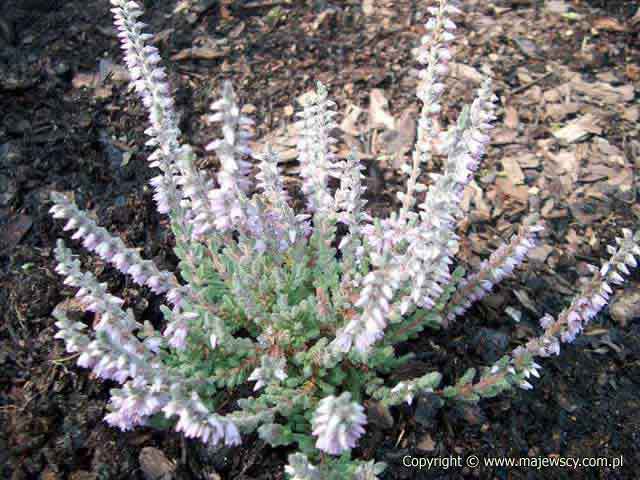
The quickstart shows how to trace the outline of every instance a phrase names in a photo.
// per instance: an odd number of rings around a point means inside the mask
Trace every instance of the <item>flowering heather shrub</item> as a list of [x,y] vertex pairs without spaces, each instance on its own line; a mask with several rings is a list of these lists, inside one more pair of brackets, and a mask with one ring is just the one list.
[[[141,325],[92,273],[85,272],[61,239],[56,249],[57,270],[76,291],[77,302],[96,316],[92,333],[84,323],[70,320],[64,307],[55,310],[59,331],[55,337],[63,339],[69,352],[78,352],[78,364],[123,385],[112,391],[107,422],[124,430],[148,423],[161,414],[173,422],[176,430],[211,445],[239,445],[244,435],[254,431],[271,446],[295,445],[299,453],[291,454],[286,471],[291,479],[375,479],[385,466],[350,458],[350,453],[367,429],[362,401],[371,397],[387,407],[411,401],[425,391],[447,400],[475,402],[515,387],[529,389],[541,366],[534,359],[559,354],[560,344],[570,342],[609,301],[613,284],[621,284],[640,253],[640,236],[625,230],[609,250],[611,257],[562,313],[540,318],[541,333],[489,366],[470,369],[451,385],[444,385],[441,373],[433,371],[412,380],[390,385],[386,375],[412,356],[397,357],[393,346],[418,335],[425,327],[446,328],[523,262],[543,225],[531,220],[466,278],[462,268],[452,269],[459,239],[454,230],[462,215],[460,204],[464,187],[470,182],[489,141],[496,99],[487,80],[471,105],[463,109],[457,122],[446,130],[439,130],[440,97],[444,89],[455,25],[449,17],[459,12],[444,0],[433,8],[417,56],[422,66],[417,92],[422,105],[412,159],[403,169],[408,178],[399,209],[387,218],[373,218],[365,211],[361,167],[354,154],[341,160],[332,152],[335,106],[322,85],[304,97],[299,114],[299,159],[308,214],[298,214],[291,209],[278,169],[278,156],[268,145],[257,153],[249,147],[251,119],[242,114],[230,83],[223,84],[221,98],[213,103],[211,121],[222,123],[222,138],[208,144],[222,163],[215,182],[195,167],[193,148],[183,143],[165,73],[157,49],[147,44],[152,35],[143,32],[142,9],[135,1],[110,0],[132,82],[150,116],[147,145],[154,149],[148,160],[160,173],[151,181],[158,210],[170,218],[180,275],[162,270],[100,226],[62,194],[54,193],[52,212],[83,246],[165,299],[163,332],[156,331],[148,322]],[[421,167],[436,154],[444,159],[443,173],[435,176],[429,189],[418,181]],[[248,384],[254,392],[239,400],[242,384]],[[331,176],[340,180],[333,195],[327,185]],[[340,238],[335,235],[340,222],[349,232]],[[257,159],[256,185],[249,178]]]

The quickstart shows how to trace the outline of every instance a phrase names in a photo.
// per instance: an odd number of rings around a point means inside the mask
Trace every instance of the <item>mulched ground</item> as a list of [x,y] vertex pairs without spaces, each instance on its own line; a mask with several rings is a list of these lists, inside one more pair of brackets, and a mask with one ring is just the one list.
[[[127,90],[106,0],[3,0],[0,11],[0,307],[0,477],[10,479],[144,479],[139,460],[143,448],[177,465],[173,478],[280,479],[288,450],[270,448],[251,436],[240,449],[211,452],[172,433],[141,429],[123,434],[102,423],[111,383],[95,382],[68,357],[54,336],[52,309],[69,294],[53,271],[52,247],[62,228],[47,217],[50,190],[73,192],[80,207],[93,211],[101,223],[168,269],[175,265],[163,219],[154,212],[143,148],[144,111]],[[447,333],[432,333],[400,347],[418,355],[401,375],[414,375],[435,365],[451,380],[471,365],[487,363],[534,332],[541,312],[559,312],[586,273],[585,263],[596,263],[619,229],[638,225],[637,182],[639,159],[640,20],[636,2],[501,0],[493,3],[465,0],[450,95],[446,96],[444,118],[453,119],[464,101],[469,102],[480,75],[490,73],[501,101],[498,125],[487,159],[465,201],[470,220],[459,226],[467,239],[460,258],[474,266],[530,212],[546,219],[548,231],[525,271],[503,285]],[[422,33],[422,1],[162,1],[145,1],[158,45],[167,61],[186,138],[198,150],[218,133],[202,120],[223,79],[232,79],[248,113],[257,118],[259,138],[270,137],[285,155],[291,148],[290,122],[295,100],[318,80],[324,81],[347,119],[340,130],[341,151],[355,147],[366,162],[370,204],[376,212],[385,212],[403,180],[394,167],[411,141],[415,80],[411,51]],[[393,424],[371,413],[370,425],[357,456],[388,462],[385,479],[426,478],[639,478],[640,460],[640,325],[630,312],[615,317],[604,314],[560,358],[543,361],[544,375],[530,392],[513,392],[475,406],[447,406],[437,410],[427,398],[393,410]],[[482,457],[624,457],[623,469],[439,469],[419,472],[401,465],[404,455],[439,457],[474,454]],[[158,322],[160,301],[145,289],[137,288],[98,260],[83,254],[84,265],[97,272],[140,318]],[[284,164],[291,190],[299,200],[295,161]],[[621,298],[637,295],[639,275],[635,275]],[[203,155],[202,167],[214,173],[218,161]],[[510,305],[519,322],[503,312]]]

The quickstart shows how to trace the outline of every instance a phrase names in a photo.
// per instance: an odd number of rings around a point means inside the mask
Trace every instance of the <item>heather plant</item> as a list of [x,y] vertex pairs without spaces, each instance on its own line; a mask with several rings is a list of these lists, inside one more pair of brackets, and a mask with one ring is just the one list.
[[[212,446],[237,445],[252,431],[271,446],[295,446],[285,470],[291,479],[376,479],[385,465],[350,457],[366,430],[365,399],[375,399],[384,407],[396,406],[428,391],[446,401],[476,402],[516,387],[529,390],[541,367],[535,358],[559,354],[561,343],[570,343],[609,301],[613,285],[620,285],[640,254],[639,235],[626,230],[608,250],[611,256],[559,316],[543,315],[538,334],[491,365],[470,369],[448,386],[436,369],[412,380],[390,383],[388,373],[411,359],[411,355],[398,356],[393,346],[431,330],[447,328],[524,261],[543,225],[531,217],[475,271],[468,274],[455,261],[459,240],[455,227],[462,217],[461,198],[485,151],[497,107],[490,80],[485,81],[472,104],[463,109],[454,125],[442,130],[438,120],[456,26],[450,17],[460,12],[445,0],[428,9],[431,16],[416,57],[422,66],[416,93],[421,102],[415,148],[403,172],[407,175],[406,190],[397,194],[401,206],[386,218],[373,218],[366,210],[362,170],[355,154],[339,159],[334,152],[335,105],[322,84],[302,98],[298,121],[298,158],[308,213],[296,213],[291,206],[278,169],[279,156],[268,144],[259,152],[250,148],[253,120],[242,113],[231,83],[223,83],[221,97],[212,104],[211,122],[220,122],[223,136],[206,146],[221,162],[215,181],[195,167],[195,152],[182,138],[165,70],[140,18],[143,9],[135,1],[110,0],[132,85],[149,113],[149,162],[160,173],[151,180],[158,211],[169,216],[180,272],[165,272],[102,227],[64,195],[52,193],[52,217],[65,220],[64,231],[73,231],[72,238],[141,285],[166,298],[162,332],[139,320],[92,274],[85,271],[60,238],[56,249],[57,269],[68,286],[77,288],[76,303],[94,315],[93,331],[69,314],[69,302],[53,312],[67,350],[78,354],[77,364],[122,385],[112,390],[106,422],[125,431],[164,417],[180,432]],[[443,158],[443,173],[433,174],[430,188],[420,181],[421,168],[435,157]],[[329,187],[330,176],[340,179],[334,193]],[[337,236],[337,225],[342,223],[347,233]]]

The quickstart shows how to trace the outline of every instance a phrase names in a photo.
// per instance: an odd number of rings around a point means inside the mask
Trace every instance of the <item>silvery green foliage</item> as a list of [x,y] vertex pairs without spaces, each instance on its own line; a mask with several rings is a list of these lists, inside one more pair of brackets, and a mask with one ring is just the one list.
[[[511,238],[466,278],[461,267],[453,269],[459,241],[455,226],[462,216],[461,198],[485,151],[496,109],[489,79],[481,86],[473,103],[463,109],[457,122],[445,130],[439,130],[440,97],[445,88],[455,25],[449,16],[459,12],[444,0],[434,7],[416,58],[422,65],[417,93],[422,103],[414,152],[404,171],[408,176],[406,191],[399,193],[400,209],[385,218],[372,218],[365,206],[362,169],[355,154],[339,160],[333,150],[334,105],[323,85],[303,97],[299,119],[299,162],[309,213],[296,213],[291,207],[278,169],[279,157],[268,144],[258,153],[249,146],[254,121],[243,114],[230,83],[223,83],[221,98],[212,104],[211,122],[221,123],[222,137],[206,146],[217,155],[221,165],[215,181],[196,168],[194,150],[182,140],[166,74],[140,18],[142,10],[136,1],[110,0],[133,86],[149,114],[148,145],[154,149],[148,160],[161,172],[151,180],[159,212],[169,216],[179,262],[179,275],[162,270],[99,225],[62,194],[53,193],[52,217],[66,220],[64,228],[87,249],[165,299],[163,332],[141,323],[91,273],[85,272],[61,239],[56,249],[57,269],[68,286],[77,288],[76,301],[54,310],[60,337],[69,352],[79,353],[78,364],[122,385],[112,391],[107,422],[124,430],[147,424],[160,415],[172,421],[176,430],[211,445],[238,445],[242,435],[254,432],[271,445],[292,445],[300,451],[291,455],[285,471],[291,479],[376,479],[384,465],[352,458],[350,453],[367,429],[363,401],[368,396],[388,407],[408,402],[426,391],[450,401],[477,401],[514,387],[529,389],[542,367],[533,359],[560,353],[560,343],[572,341],[609,301],[613,284],[620,285],[640,254],[639,235],[626,230],[609,251],[611,257],[562,313],[540,319],[542,332],[490,366],[469,369],[450,385],[443,385],[443,375],[435,370],[415,379],[389,384],[386,374],[411,358],[395,356],[394,346],[429,328],[445,328],[524,261],[543,225],[529,219]],[[419,181],[422,165],[436,155],[444,159],[443,173],[433,175],[430,188]],[[81,322],[68,318],[73,304],[96,315],[92,332]],[[236,387],[249,382],[254,394],[240,399]],[[335,193],[329,189],[330,176],[340,179]],[[223,403],[235,407],[227,414],[217,413]],[[348,232],[337,239],[337,223],[342,223]],[[256,164],[255,187],[250,177]]]

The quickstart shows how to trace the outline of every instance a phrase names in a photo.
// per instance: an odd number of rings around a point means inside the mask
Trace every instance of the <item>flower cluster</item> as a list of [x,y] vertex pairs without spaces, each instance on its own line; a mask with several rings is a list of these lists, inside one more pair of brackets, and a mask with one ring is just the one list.
[[316,410],[312,421],[313,435],[318,437],[316,447],[330,454],[337,455],[356,446],[357,441],[365,432],[366,417],[363,406],[351,401],[351,394],[344,391],[340,397],[329,396],[321,400]]
[[622,285],[624,281],[623,275],[630,275],[630,268],[638,267],[636,257],[640,256],[640,232],[633,233],[630,229],[622,229],[622,237],[616,238],[616,246],[608,245],[607,249],[611,256],[610,260],[604,263],[600,269],[594,266],[590,266],[594,276],[582,289],[581,293],[573,299],[572,303],[556,319],[547,313],[539,322],[545,333],[538,338],[530,340],[527,344],[516,351],[516,355],[527,352],[533,355],[548,356],[552,354],[559,355],[560,350],[559,343],[571,343],[582,331],[587,323],[593,319],[608,303],[613,292],[612,285]]
[[[105,228],[97,226],[96,222],[63,195],[53,191],[51,198],[55,203],[50,212],[54,218],[68,220],[63,228],[65,231],[76,230],[71,239],[81,239],[84,247],[100,256],[104,260],[110,262],[119,270],[130,275],[135,283],[148,286],[154,293],[161,294],[180,287],[173,273],[159,270],[152,261],[143,260],[138,252],[134,249],[128,248],[120,238],[111,235]],[[177,300],[181,296],[175,292],[171,297]]]
[[59,309],[53,312],[58,319],[56,325],[60,330],[55,337],[65,340],[67,352],[79,352],[78,365],[91,369],[100,378],[111,379],[123,384],[123,388],[112,391],[110,406],[112,412],[104,419],[110,424],[127,431],[138,425],[144,425],[151,416],[162,411],[167,418],[178,416],[176,429],[185,432],[186,436],[197,437],[217,443],[223,441],[228,445],[238,445],[240,440],[238,429],[233,421],[209,411],[179,373],[162,363],[160,348],[163,342],[160,337],[151,335],[141,341],[135,333],[141,327],[135,320],[131,311],[122,311],[123,300],[108,293],[104,283],[99,283],[91,273],[81,271],[79,261],[72,258],[71,253],[60,240],[56,249],[57,266],[56,271],[66,277],[64,283],[73,287],[80,287],[75,296],[84,309],[95,313],[98,321],[94,325],[95,339],[91,340],[84,331],[86,326],[80,322],[71,322],[64,310]]
[[303,180],[303,193],[309,197],[309,210],[327,212],[331,211],[334,204],[333,199],[327,189],[327,183],[336,157],[331,151],[331,145],[335,143],[336,139],[330,136],[331,130],[338,125],[332,120],[336,113],[332,109],[336,104],[328,98],[328,91],[322,84],[318,84],[317,92],[311,92],[304,96],[302,100],[303,111],[296,113],[300,119],[298,126],[301,132],[298,144],[299,159],[301,167],[300,174]]
[[[397,355],[393,346],[431,327],[446,328],[524,262],[544,225],[531,218],[467,277],[456,259],[459,242],[456,227],[463,214],[460,201],[488,146],[497,100],[487,79],[453,125],[442,125],[440,115],[456,26],[451,17],[461,12],[444,0],[428,10],[431,16],[416,56],[422,66],[416,94],[422,103],[415,147],[403,171],[408,176],[406,190],[397,194],[401,206],[384,219],[367,213],[361,164],[354,153],[339,159],[334,147],[335,107],[324,84],[302,97],[298,123],[298,160],[309,213],[298,213],[291,207],[278,166],[280,160],[269,144],[259,151],[249,146],[255,122],[243,113],[230,82],[222,84],[220,99],[213,101],[210,121],[221,126],[222,136],[205,147],[216,155],[221,166],[215,179],[196,168],[195,149],[183,142],[166,73],[141,21],[141,6],[134,0],[110,0],[132,84],[149,114],[149,163],[161,172],[151,180],[158,211],[169,216],[180,272],[166,272],[105,229],[63,194],[53,192],[51,213],[87,249],[166,300],[160,333],[149,322],[139,323],[129,309],[75,259],[61,239],[55,251],[58,271],[67,286],[78,289],[75,297],[52,312],[67,351],[78,354],[78,365],[92,370],[96,376],[121,384],[112,390],[106,422],[125,431],[164,415],[178,432],[211,445],[239,445],[242,435],[254,432],[272,446],[295,444],[300,452],[291,455],[285,471],[291,480],[349,479],[372,480],[378,477],[385,465],[350,457],[366,430],[367,419],[362,400],[367,396],[388,407],[412,401],[424,392],[447,401],[478,401],[512,388],[531,389],[542,368],[535,358],[559,353],[561,343],[571,342],[610,300],[614,285],[620,285],[640,254],[640,234],[625,230],[610,251],[611,257],[582,288],[581,292],[557,318],[548,313],[539,320],[541,332],[489,366],[469,369],[451,385],[442,385],[443,375],[436,370],[395,384],[385,375],[411,358]],[[439,155],[444,171],[432,175],[427,189],[422,167]],[[232,401],[225,392],[247,383],[254,395]],[[77,309],[94,314],[93,330],[73,315]],[[330,177],[340,180],[332,193]],[[255,165],[255,184],[250,177]]]
[[[208,194],[211,203],[209,212],[214,219],[214,225],[217,230],[224,232],[230,230],[239,222],[246,221],[246,213],[243,205],[246,201],[246,194],[252,185],[248,177],[251,170],[251,164],[241,157],[254,155],[247,141],[254,136],[248,128],[255,123],[249,117],[242,115],[236,101],[236,97],[230,82],[225,82],[222,91],[222,97],[210,106],[215,113],[209,116],[209,122],[222,122],[223,138],[214,141],[207,145],[206,150],[215,151],[220,161],[221,166],[218,176],[219,188],[211,190]],[[207,215],[203,214],[201,220],[205,221]],[[201,227],[200,232],[207,231]]]
[[535,245],[535,234],[543,229],[542,223],[529,226],[521,226],[518,234],[513,236],[508,244],[504,244],[493,252],[488,259],[482,262],[477,272],[460,281],[456,292],[448,303],[448,309],[445,322],[447,324],[462,314],[474,303],[480,300],[497,284],[514,273],[515,268],[523,263],[528,253]]

